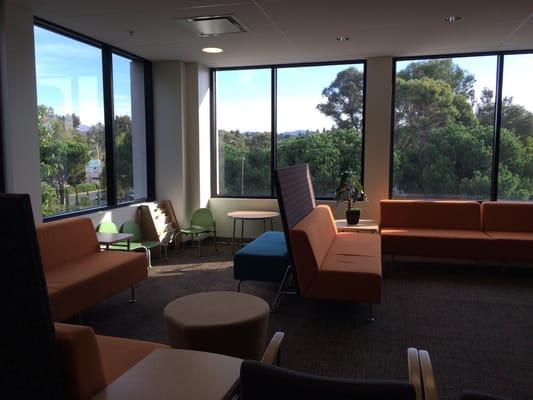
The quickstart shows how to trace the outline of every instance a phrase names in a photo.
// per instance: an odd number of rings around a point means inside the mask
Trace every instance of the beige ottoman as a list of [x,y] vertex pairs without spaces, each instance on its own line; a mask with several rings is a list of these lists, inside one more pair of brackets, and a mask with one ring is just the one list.
[[252,295],[236,292],[223,292],[219,291],[194,294],[176,299],[167,305],[164,310],[167,335],[170,345],[175,348],[203,351],[227,355],[244,359],[260,359],[265,348],[268,322],[270,307],[264,300]]

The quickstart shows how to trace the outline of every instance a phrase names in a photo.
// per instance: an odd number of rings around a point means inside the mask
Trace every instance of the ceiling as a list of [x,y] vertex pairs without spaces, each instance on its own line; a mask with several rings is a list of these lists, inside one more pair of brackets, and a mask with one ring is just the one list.
[[[382,56],[406,56],[502,50],[533,49],[533,0],[496,1],[464,0],[430,1],[422,0],[387,1],[383,0],[364,1],[354,0],[95,0],[90,1],[72,0],[16,0],[22,4],[31,8],[36,16],[97,39],[151,60],[176,60],[195,61],[214,67],[343,60]],[[213,37],[199,37],[173,20],[177,18],[234,14],[250,28],[249,32]],[[222,54],[205,54],[200,49],[213,46],[224,48]],[[459,23],[446,23],[443,18],[451,15],[463,17]],[[348,36],[351,40],[342,42],[335,40],[340,36]]]

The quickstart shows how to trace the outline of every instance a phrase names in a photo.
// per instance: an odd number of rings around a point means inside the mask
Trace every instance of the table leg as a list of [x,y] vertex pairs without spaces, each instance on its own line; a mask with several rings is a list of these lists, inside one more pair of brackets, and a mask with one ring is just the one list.
[[273,227],[273,218],[270,218],[270,223],[272,232],[274,230]]
[[263,224],[264,222],[263,226],[264,224],[264,232],[266,232],[266,228],[267,230],[266,225],[266,219],[263,219]]
[[244,228],[244,224],[245,220],[243,219],[241,219],[241,236],[240,247],[244,246],[243,245],[243,238]]
[[106,250],[109,250],[109,243],[106,243]]
[[233,221],[233,227],[232,244],[232,254],[235,254],[235,240],[236,222],[236,218],[234,218]]

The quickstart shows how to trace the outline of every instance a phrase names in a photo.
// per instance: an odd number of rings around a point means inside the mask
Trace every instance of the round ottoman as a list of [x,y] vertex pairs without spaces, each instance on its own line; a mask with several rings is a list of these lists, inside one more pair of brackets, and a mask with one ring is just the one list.
[[193,294],[176,299],[167,305],[164,310],[167,335],[170,345],[175,348],[203,351],[227,355],[244,359],[260,359],[265,348],[268,322],[270,307],[264,300],[252,295],[236,292],[225,292],[220,291]]

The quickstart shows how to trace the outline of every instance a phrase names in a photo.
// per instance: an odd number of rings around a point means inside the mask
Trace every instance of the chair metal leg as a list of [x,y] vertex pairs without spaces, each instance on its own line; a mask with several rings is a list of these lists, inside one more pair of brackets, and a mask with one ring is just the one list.
[[240,290],[241,286],[241,280],[239,280],[238,283],[237,288],[237,292],[238,292],[242,291]]
[[135,303],[137,302],[135,296],[135,290],[134,286],[131,286],[130,297],[130,298],[129,302],[131,303]]
[[215,252],[219,251],[218,250],[217,243],[217,238],[216,227],[215,225],[214,232],[215,248]]
[[368,304],[369,308],[369,314],[368,312],[367,322],[373,322],[375,321],[375,317],[374,316],[372,304]]
[[196,235],[196,236],[198,240],[198,242],[199,254],[198,254],[201,258],[201,239],[199,234]]
[[282,280],[279,287],[278,291],[274,300],[271,308],[271,312],[276,312],[279,305],[281,299],[281,295],[290,294],[296,294],[296,292],[294,291],[288,291],[284,290],[285,287],[289,281],[292,271],[292,266],[288,266],[285,272]]

